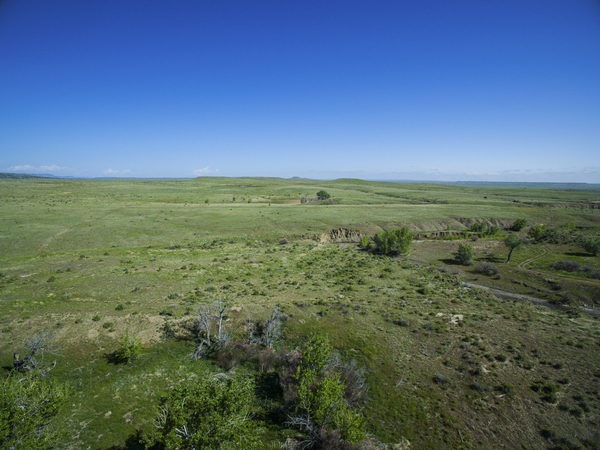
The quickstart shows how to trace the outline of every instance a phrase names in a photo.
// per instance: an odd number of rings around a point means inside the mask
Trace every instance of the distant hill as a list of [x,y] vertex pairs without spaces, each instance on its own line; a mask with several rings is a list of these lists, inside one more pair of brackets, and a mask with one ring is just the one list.
[[77,177],[69,176],[58,176],[51,174],[26,174],[4,173],[0,173],[0,179],[37,179],[41,178],[64,179],[74,179]]
[[44,178],[44,176],[38,175],[23,174],[7,173],[0,173],[0,179],[33,179]]

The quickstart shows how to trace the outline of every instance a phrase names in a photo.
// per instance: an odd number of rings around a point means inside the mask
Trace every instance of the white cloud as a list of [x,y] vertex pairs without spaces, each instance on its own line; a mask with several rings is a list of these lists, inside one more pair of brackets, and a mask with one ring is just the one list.
[[111,168],[108,169],[103,171],[103,174],[108,175],[121,175],[126,174],[131,172],[129,169],[125,170],[119,170],[109,169]]
[[8,171],[15,172],[23,171],[24,172],[33,172],[31,171],[40,172],[54,172],[58,171],[67,170],[67,167],[61,167],[55,164],[48,165],[44,165],[37,167],[27,164],[23,165],[12,166],[7,169]]
[[219,169],[210,169],[209,166],[206,166],[206,167],[199,169],[193,170],[193,174],[198,176],[203,174],[210,173],[214,173],[219,172]]

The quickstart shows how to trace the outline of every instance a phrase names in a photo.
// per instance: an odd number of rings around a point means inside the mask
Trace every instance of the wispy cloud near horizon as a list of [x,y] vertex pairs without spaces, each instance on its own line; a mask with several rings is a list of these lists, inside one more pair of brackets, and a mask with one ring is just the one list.
[[210,173],[214,173],[219,172],[219,169],[210,169],[209,166],[206,166],[206,167],[199,169],[193,170],[193,174],[197,176],[204,174]]
[[59,166],[55,164],[47,165],[42,165],[37,167],[29,164],[21,165],[12,166],[6,169],[7,171],[12,172],[17,172],[21,171],[26,172],[36,171],[41,172],[48,172],[68,170],[68,168]]
[[105,175],[124,175],[132,172],[128,169],[124,170],[120,170],[110,169],[111,168],[104,170],[103,173]]

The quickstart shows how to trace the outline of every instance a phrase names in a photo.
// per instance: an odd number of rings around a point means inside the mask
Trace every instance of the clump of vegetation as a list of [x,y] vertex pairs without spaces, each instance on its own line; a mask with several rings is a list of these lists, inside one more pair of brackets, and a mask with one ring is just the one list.
[[326,200],[331,198],[331,196],[328,192],[324,190],[319,190],[316,195],[318,200]]
[[554,262],[550,264],[550,268],[556,270],[560,270],[570,272],[575,272],[579,270],[580,266],[578,262],[570,260],[564,260],[560,261]]
[[597,255],[600,251],[600,239],[591,237],[585,240],[582,245],[582,248],[593,256],[597,256]]
[[363,248],[368,249],[371,244],[371,240],[370,239],[366,234],[362,239],[360,243],[360,246]]
[[474,253],[472,247],[468,244],[459,244],[458,250],[456,254],[456,258],[459,263],[463,265],[471,265],[474,257]]
[[364,417],[350,408],[344,398],[344,386],[338,373],[330,367],[329,362],[332,349],[327,339],[313,334],[303,350],[295,372],[294,378],[297,388],[295,399],[295,409],[287,422],[290,427],[297,428],[306,433],[306,440],[299,444],[304,447],[321,447],[326,439],[331,439],[333,433],[338,432],[341,440],[351,443],[357,443],[363,441],[366,434]]
[[0,447],[8,449],[20,449],[43,450],[56,447],[61,440],[67,436],[67,432],[61,428],[51,426],[51,422],[69,398],[69,387],[44,377],[42,372],[35,370],[25,376],[18,374],[10,375],[0,380]]
[[142,350],[142,346],[140,338],[134,333],[130,335],[128,330],[121,336],[119,346],[114,355],[116,360],[119,362],[127,363],[132,361],[138,358]]
[[509,234],[504,240],[504,244],[509,250],[506,263],[508,264],[510,261],[513,252],[521,248],[523,244],[523,240],[516,235],[514,234]]
[[499,274],[499,271],[497,267],[491,263],[487,262],[480,262],[482,263],[478,263],[474,268],[474,271],[478,273],[484,274],[490,276],[494,276]]
[[472,232],[481,232],[486,228],[486,224],[483,222],[479,222],[477,221],[472,224],[471,223],[470,230]]
[[223,448],[236,448],[253,449],[260,448],[257,425],[250,418],[256,401],[254,394],[255,387],[253,381],[249,378],[238,376],[232,378],[222,375],[177,385],[170,390],[166,396],[161,399],[159,410],[154,421],[156,429],[143,437],[147,448],[158,444],[168,450],[182,449]]
[[533,226],[532,226],[528,234],[529,237],[534,240],[539,240],[543,238],[546,234],[547,230],[546,231],[546,226],[543,224],[537,224]]
[[403,227],[377,233],[374,237],[374,245],[370,245],[368,248],[373,253],[378,253],[386,255],[393,254],[404,254],[408,252],[413,238],[413,236],[409,231],[407,227]]
[[513,223],[511,227],[511,230],[514,231],[520,231],[527,226],[527,219],[522,219],[524,218],[520,219],[516,219]]

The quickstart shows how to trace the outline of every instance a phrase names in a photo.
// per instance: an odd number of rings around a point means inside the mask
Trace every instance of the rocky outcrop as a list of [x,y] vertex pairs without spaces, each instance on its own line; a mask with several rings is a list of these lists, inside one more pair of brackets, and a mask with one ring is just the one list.
[[327,242],[344,243],[359,243],[364,235],[358,231],[349,230],[344,228],[337,228],[339,229],[334,229],[327,233],[324,233],[318,236],[318,240],[323,243]]

